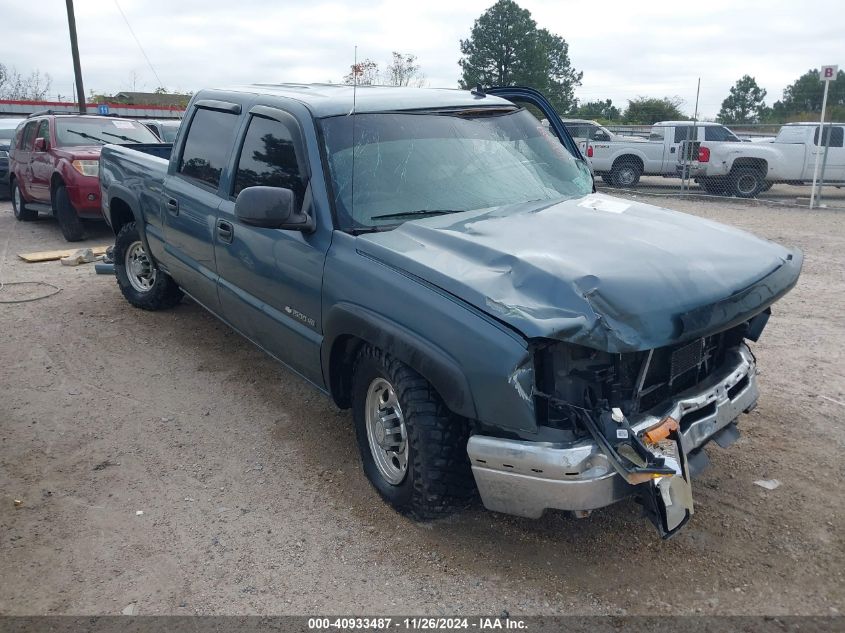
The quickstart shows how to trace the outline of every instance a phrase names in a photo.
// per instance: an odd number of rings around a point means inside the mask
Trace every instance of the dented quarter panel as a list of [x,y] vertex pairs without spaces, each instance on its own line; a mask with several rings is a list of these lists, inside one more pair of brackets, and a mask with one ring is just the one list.
[[408,222],[392,231],[361,236],[359,249],[376,259],[432,283],[516,329],[527,338],[553,338],[613,353],[645,350],[680,342],[738,324],[769,306],[795,285],[802,265],[802,254],[735,228],[655,206],[592,193],[585,197],[538,207],[530,204],[465,212]]

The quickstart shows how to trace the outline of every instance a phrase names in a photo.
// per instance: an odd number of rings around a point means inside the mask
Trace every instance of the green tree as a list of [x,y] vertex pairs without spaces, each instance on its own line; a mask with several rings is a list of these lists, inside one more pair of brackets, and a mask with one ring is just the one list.
[[523,85],[534,87],[544,93],[558,111],[567,112],[578,106],[574,95],[574,88],[580,84],[583,74],[572,68],[567,43],[563,38],[544,29],[538,29],[529,11],[521,8],[514,0],[499,0],[475,21],[469,38],[460,40],[461,58],[458,63],[462,70],[460,82],[461,87]]
[[607,99],[603,101],[601,100],[587,102],[579,106],[575,113],[577,117],[587,119],[599,119],[607,121],[614,121],[619,119],[621,115],[620,109],[612,104],[612,100]]
[[627,123],[638,124],[652,124],[660,121],[673,120],[684,120],[688,118],[681,112],[680,107],[684,101],[677,97],[670,98],[666,97],[660,99],[656,98],[639,97],[629,101],[623,117]]
[[[796,115],[812,112],[820,113],[823,99],[824,83],[820,81],[820,71],[812,68],[784,90],[782,100],[775,102],[772,111],[772,118],[783,121]],[[845,106],[845,72],[840,69],[835,80],[830,83],[828,99],[828,107]]]
[[766,110],[765,102],[766,90],[759,87],[754,78],[748,75],[744,75],[730,89],[730,93],[722,103],[717,119],[719,122],[727,124],[734,123],[756,123],[762,118]]

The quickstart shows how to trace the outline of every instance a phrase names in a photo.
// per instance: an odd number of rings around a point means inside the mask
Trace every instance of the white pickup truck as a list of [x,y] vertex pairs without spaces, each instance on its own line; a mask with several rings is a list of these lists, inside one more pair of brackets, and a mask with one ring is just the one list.
[[675,121],[656,122],[652,127],[647,141],[625,139],[615,140],[603,140],[589,139],[579,144],[582,152],[587,158],[595,174],[600,176],[607,183],[617,187],[634,187],[642,175],[658,175],[670,177],[679,176],[678,167],[680,146],[686,140],[727,142],[746,145],[730,130],[721,124],[709,122]]
[[[824,182],[841,186],[845,185],[845,147],[842,142],[845,135],[845,123],[826,123],[824,133],[819,143],[819,123],[791,123],[783,126],[775,139],[769,142],[735,144],[702,142],[698,145],[697,158],[688,168],[690,173],[708,193],[721,194],[726,193],[740,197],[753,197],[777,182],[793,184],[808,184],[812,182],[816,156],[819,155],[819,175],[822,175],[821,164],[828,137],[830,141],[824,172]],[[678,173],[683,168],[679,164]]]

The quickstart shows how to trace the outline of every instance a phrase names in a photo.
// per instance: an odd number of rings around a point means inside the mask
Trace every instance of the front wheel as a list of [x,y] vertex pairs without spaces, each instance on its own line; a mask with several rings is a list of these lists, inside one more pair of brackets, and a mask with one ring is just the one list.
[[116,238],[114,250],[114,269],[118,285],[122,293],[129,303],[138,308],[154,311],[173,307],[181,300],[182,292],[171,278],[157,267],[155,263],[146,252],[135,222],[131,222],[122,227]]
[[38,218],[38,214],[37,210],[28,208],[21,192],[18,184],[16,181],[12,181],[11,189],[13,210],[16,220],[21,221],[33,221]]
[[468,428],[465,420],[451,414],[429,382],[404,364],[368,344],[359,353],[353,373],[352,409],[357,441],[365,474],[381,496],[397,510],[423,520],[445,516],[467,505],[476,491],[467,454]]
[[66,241],[71,242],[80,241],[85,238],[85,233],[83,224],[70,200],[68,193],[64,185],[60,185],[55,192],[54,210],[61,231]]

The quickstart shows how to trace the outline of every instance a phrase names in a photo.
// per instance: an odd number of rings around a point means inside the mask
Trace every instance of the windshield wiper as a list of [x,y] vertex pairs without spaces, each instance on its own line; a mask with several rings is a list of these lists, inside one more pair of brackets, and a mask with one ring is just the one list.
[[102,133],[105,135],[112,136],[129,142],[132,143],[140,143],[142,142],[138,140],[133,138],[122,135],[105,132]]
[[413,211],[409,211],[373,216],[370,218],[371,220],[399,218],[419,216],[440,215],[461,212],[458,210],[415,210]]
[[74,130],[68,129],[67,132],[76,134],[82,136],[80,137],[91,139],[102,143],[107,145],[108,141],[92,135],[82,132]]

